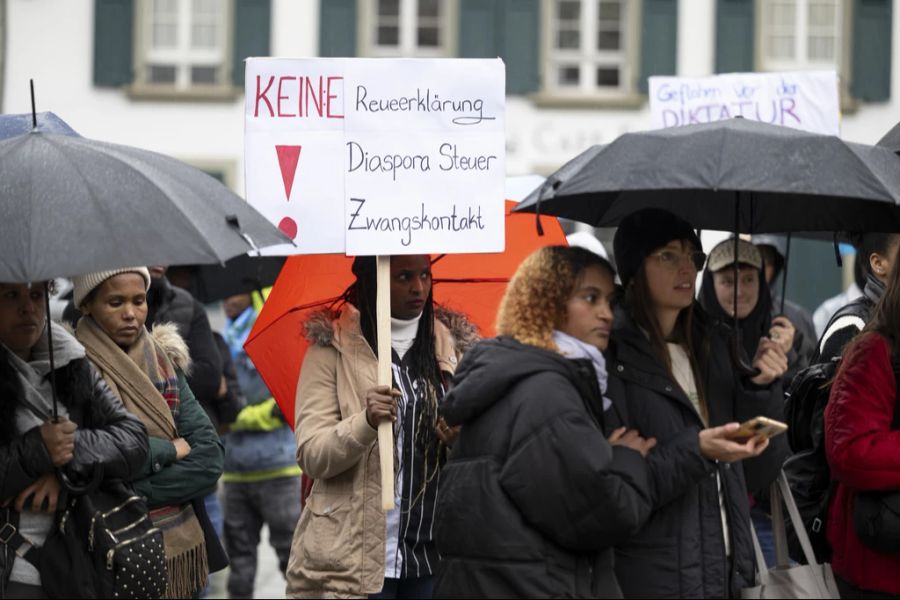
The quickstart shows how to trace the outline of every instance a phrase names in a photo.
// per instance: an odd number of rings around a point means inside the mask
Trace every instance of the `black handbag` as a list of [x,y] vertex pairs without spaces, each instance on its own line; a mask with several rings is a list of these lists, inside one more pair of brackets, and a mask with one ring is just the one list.
[[62,509],[57,511],[53,527],[42,546],[38,547],[19,533],[8,517],[0,527],[0,542],[14,550],[17,556],[29,561],[40,572],[42,588],[49,598],[162,598],[167,590],[168,580],[162,531],[153,526],[145,501],[123,483],[106,483],[80,496],[69,496]]
[[93,562],[97,596],[103,598],[158,598],[166,595],[168,581],[165,551],[162,531],[154,526],[150,518],[146,502],[123,483],[107,483],[77,500],[74,514],[79,528],[85,535],[88,552]]
[[14,560],[23,559],[32,564],[41,574],[42,588],[48,598],[64,598],[85,599],[97,597],[93,566],[82,541],[74,527],[69,527],[67,510],[57,511],[53,528],[49,533],[42,546],[37,546],[30,540],[21,535],[10,519],[11,509],[6,508],[4,521],[0,527],[0,542],[9,547],[15,554]]
[[[854,500],[853,517],[855,531],[863,544],[877,551],[889,553],[900,553],[900,489],[890,491],[870,491],[857,493]],[[900,429],[900,402],[895,405],[891,430]],[[898,375],[898,366],[894,365],[895,379]],[[900,390],[900,381],[898,381],[898,390]]]

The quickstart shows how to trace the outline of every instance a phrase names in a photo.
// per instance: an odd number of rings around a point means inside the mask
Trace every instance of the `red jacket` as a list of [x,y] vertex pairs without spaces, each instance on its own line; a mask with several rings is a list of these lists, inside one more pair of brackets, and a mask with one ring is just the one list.
[[825,414],[826,450],[832,477],[837,483],[829,511],[827,533],[833,552],[832,568],[835,573],[859,588],[900,595],[900,554],[884,554],[864,546],[855,533],[853,518],[854,499],[858,490],[900,490],[900,430],[890,431],[897,395],[896,382],[890,359],[890,348],[884,337],[869,333],[859,344],[843,357],[843,363],[835,380]]

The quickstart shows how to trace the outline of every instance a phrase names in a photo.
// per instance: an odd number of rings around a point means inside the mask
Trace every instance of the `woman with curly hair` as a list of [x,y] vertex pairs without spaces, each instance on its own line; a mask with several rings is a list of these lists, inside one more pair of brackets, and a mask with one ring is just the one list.
[[556,246],[539,249],[523,261],[509,284],[498,315],[499,338],[481,342],[465,355],[454,378],[454,386],[439,410],[451,426],[462,425],[461,432],[442,475],[442,494],[439,500],[436,537],[442,561],[435,589],[435,597],[622,597],[613,573],[611,545],[637,531],[649,513],[648,473],[644,457],[656,442],[618,427],[607,440],[604,430],[615,418],[604,395],[607,380],[603,354],[612,326],[613,270],[607,261],[582,248]]

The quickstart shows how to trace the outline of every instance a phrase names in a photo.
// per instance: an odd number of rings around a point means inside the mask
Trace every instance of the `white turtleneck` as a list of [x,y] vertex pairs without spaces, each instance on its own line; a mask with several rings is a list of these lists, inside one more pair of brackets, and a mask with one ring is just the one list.
[[409,320],[403,320],[391,317],[391,343],[392,347],[397,353],[401,361],[407,352],[413,344],[417,334],[418,326],[421,315]]

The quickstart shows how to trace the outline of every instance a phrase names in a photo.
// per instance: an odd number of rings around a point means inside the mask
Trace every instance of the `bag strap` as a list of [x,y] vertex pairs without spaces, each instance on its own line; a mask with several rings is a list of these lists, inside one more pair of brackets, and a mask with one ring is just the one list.
[[750,524],[750,528],[753,547],[757,565],[756,574],[756,581],[757,585],[764,587],[768,585],[769,581],[769,574],[767,565],[758,537],[754,524],[751,519]]
[[770,492],[770,501],[773,537],[777,567],[788,567],[791,561],[789,553],[783,508],[780,492],[773,483]]
[[[791,492],[786,475],[782,469],[776,481],[772,486],[773,498],[773,506],[779,495],[787,508],[794,530],[802,549],[808,565],[813,565],[818,564],[810,541],[798,509]],[[783,533],[784,530],[784,518],[780,519],[780,524],[774,523],[775,518],[773,509],[773,530],[780,526]]]
[[6,545],[12,549],[18,557],[24,558],[37,569],[39,569],[40,557],[40,548],[28,539],[23,536],[18,530],[9,520],[5,520],[0,528],[0,543]]

